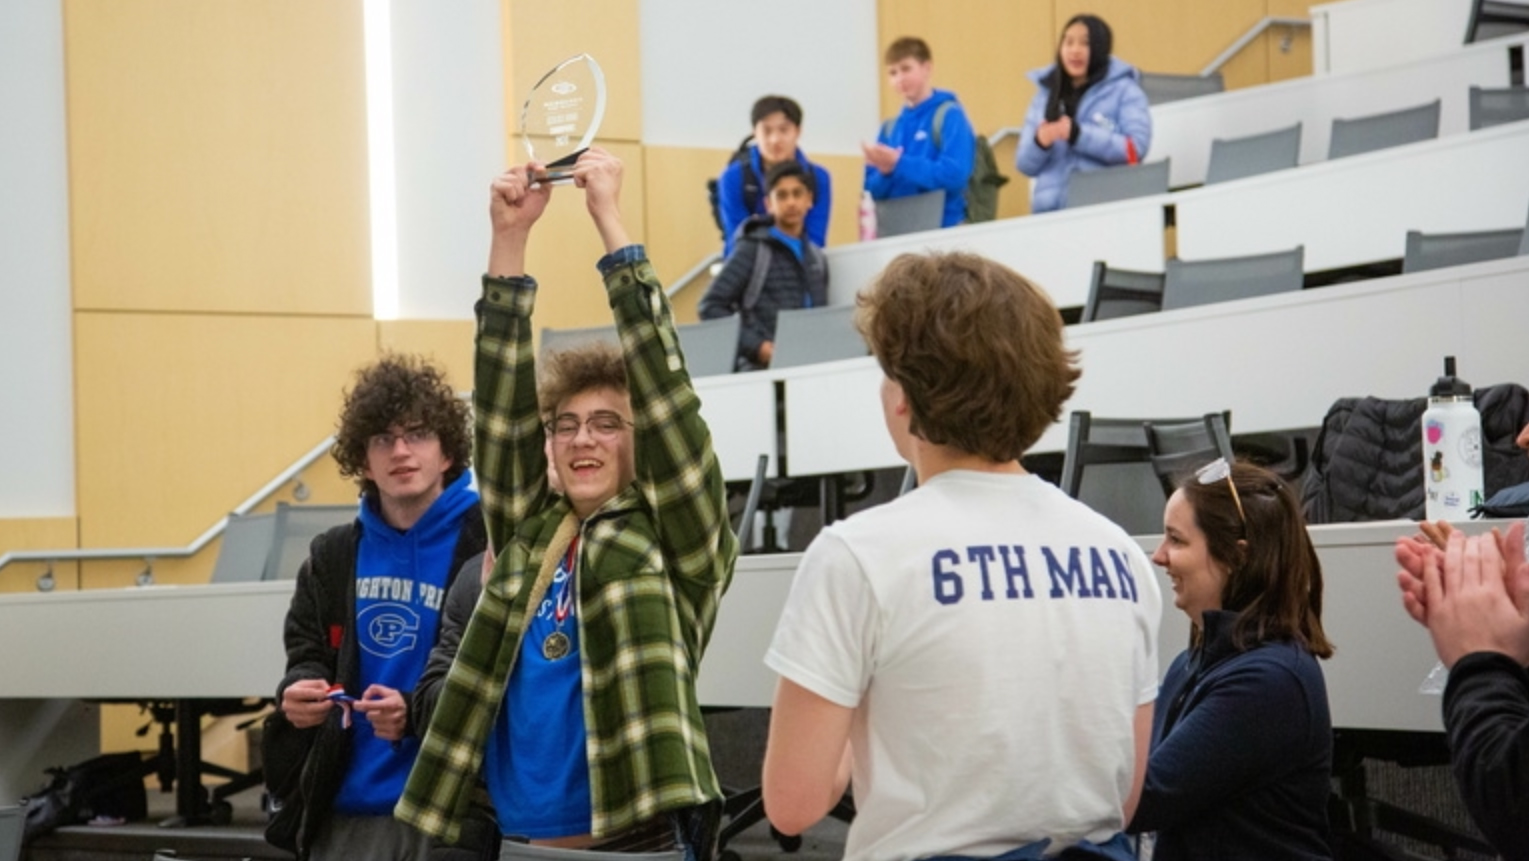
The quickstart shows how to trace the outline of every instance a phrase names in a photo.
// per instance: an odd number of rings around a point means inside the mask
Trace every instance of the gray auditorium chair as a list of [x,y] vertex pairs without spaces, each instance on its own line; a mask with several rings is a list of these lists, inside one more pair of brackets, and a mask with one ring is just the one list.
[[1219,73],[1208,75],[1186,75],[1142,72],[1140,83],[1150,105],[1157,105],[1184,99],[1223,92],[1225,88],[1223,76]]
[[853,324],[854,306],[846,305],[781,311],[778,316],[771,369],[775,369],[864,356],[869,353],[863,339]]
[[1523,256],[1529,256],[1529,218],[1526,218],[1524,231],[1518,251],[1518,255]]
[[1497,125],[1529,119],[1529,87],[1487,88],[1472,86],[1469,90],[1469,127],[1472,131]]
[[1179,422],[1146,421],[1143,428],[1147,443],[1149,459],[1165,493],[1171,495],[1181,481],[1194,474],[1195,470],[1219,458],[1232,462],[1235,458],[1229,434],[1230,410],[1218,413],[1208,413],[1196,420]]
[[1301,124],[1297,123],[1288,127],[1260,134],[1232,139],[1214,139],[1211,147],[1205,185],[1213,184],[1295,167],[1298,160],[1301,136]]
[[1441,100],[1436,99],[1429,103],[1406,109],[1349,119],[1335,118],[1332,122],[1328,159],[1342,158],[1387,148],[1437,138],[1439,131]]
[[1297,291],[1303,287],[1304,245],[1291,250],[1266,254],[1193,261],[1170,259],[1167,263],[1163,295],[1163,310],[1169,310],[1226,301]]
[[1165,275],[1162,274],[1109,268],[1104,261],[1095,261],[1089,293],[1080,322],[1090,322],[1151,313],[1161,310]]
[[358,505],[354,503],[339,505],[294,505],[279,501],[275,510],[274,544],[266,561],[262,580],[295,579],[304,561],[308,558],[310,545],[313,538],[332,527],[351,522],[358,516]]
[[678,325],[676,330],[685,359],[687,369],[691,377],[698,377],[730,373],[734,370],[737,353],[741,319],[739,315],[734,314],[692,324]]
[[585,343],[601,341],[620,347],[619,335],[614,325],[593,327],[561,329],[544,328],[541,333],[539,352],[560,351]]
[[1170,160],[1165,159],[1158,162],[1118,166],[1089,171],[1074,171],[1068,176],[1067,209],[1163,193],[1168,192]]
[[221,544],[210,579],[212,584],[261,581],[275,538],[275,515],[270,513],[257,514],[229,514],[221,539]]
[[1406,236],[1406,243],[1402,273],[1418,272],[1484,261],[1517,256],[1525,239],[1525,230],[1520,228],[1513,229],[1439,234],[1430,234],[1419,231],[1409,231]]
[[942,189],[921,194],[876,201],[877,237],[882,238],[941,228],[945,203],[945,193]]
[[0,807],[0,861],[19,861],[21,855],[22,841],[25,823],[25,808],[21,806]]
[[1529,4],[1522,0],[1473,0],[1472,13],[1465,39],[1466,44],[1529,31]]
[[1163,510],[1167,497],[1152,465],[1145,434],[1145,424],[1176,424],[1197,421],[1194,417],[1154,419],[1132,418],[1096,418],[1088,410],[1071,412],[1067,448],[1064,457],[1060,487],[1068,495],[1083,502],[1133,535],[1162,533]]

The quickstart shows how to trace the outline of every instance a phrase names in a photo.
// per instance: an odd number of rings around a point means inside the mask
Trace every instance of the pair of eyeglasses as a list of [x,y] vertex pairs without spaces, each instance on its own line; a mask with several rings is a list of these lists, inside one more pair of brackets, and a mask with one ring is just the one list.
[[570,441],[577,436],[581,427],[588,427],[591,436],[601,439],[611,439],[627,427],[634,426],[632,422],[615,413],[594,413],[585,419],[569,414],[559,416],[547,422],[544,426],[547,434],[560,442]]
[[437,435],[434,431],[424,428],[411,428],[399,434],[389,432],[374,434],[368,438],[368,446],[371,451],[392,451],[399,440],[403,440],[408,448],[413,449],[431,440],[435,439]]
[[1231,474],[1231,466],[1225,457],[1220,457],[1196,470],[1195,476],[1199,484],[1204,485],[1213,484],[1222,480],[1227,482],[1244,530],[1247,528],[1247,521],[1243,504]]

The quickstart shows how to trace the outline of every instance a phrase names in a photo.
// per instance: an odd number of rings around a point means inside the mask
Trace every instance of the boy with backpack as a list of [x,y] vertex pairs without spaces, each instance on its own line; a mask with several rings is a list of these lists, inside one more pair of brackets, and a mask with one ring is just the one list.
[[738,232],[736,248],[697,306],[700,318],[707,319],[742,314],[736,367],[741,371],[767,368],[773,356],[773,343],[778,311],[826,305],[828,274],[825,256],[808,232],[807,221],[816,204],[807,168],[795,159],[775,164],[765,175],[765,205],[769,214],[748,217]]
[[768,191],[763,180],[770,167],[785,162],[797,162],[805,168],[806,182],[814,200],[806,216],[805,227],[808,237],[819,247],[825,246],[831,205],[831,179],[825,169],[808,161],[797,145],[803,116],[802,108],[794,99],[777,95],[766,95],[755,102],[750,115],[754,134],[741,145],[720,177],[710,184],[714,216],[723,233],[725,257],[731,256],[735,248],[738,230],[748,217],[766,215],[765,197]]
[[[932,87],[932,55],[926,41],[916,37],[903,37],[891,43],[884,55],[890,81],[905,101],[900,114],[882,124],[876,143],[861,145],[866,159],[865,188],[875,200],[887,200],[941,190],[946,194],[941,227],[952,227],[965,221],[990,220],[995,216],[997,188],[1008,180],[1000,175],[985,140],[979,139],[954,93]],[[968,198],[978,204],[969,213]]]

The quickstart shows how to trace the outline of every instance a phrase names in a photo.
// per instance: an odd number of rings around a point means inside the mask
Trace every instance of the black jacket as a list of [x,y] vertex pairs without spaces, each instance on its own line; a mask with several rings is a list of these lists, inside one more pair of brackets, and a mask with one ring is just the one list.
[[[278,705],[287,686],[300,679],[327,678],[342,684],[350,695],[359,697],[360,657],[355,628],[355,564],[362,526],[359,520],[331,529],[315,538],[299,576],[285,624],[289,669],[275,691]],[[305,858],[329,813],[348,766],[350,734],[341,726],[338,708],[323,725],[304,729],[293,727],[278,708],[266,721],[261,747],[267,788],[287,815],[277,814],[267,832],[268,841]],[[449,571],[453,580],[467,558],[485,550],[487,539],[481,508],[475,503],[464,515]],[[425,725],[417,719],[411,704],[407,732],[420,735]],[[328,630],[328,641],[307,629]],[[403,692],[407,703],[411,692]]]
[[[1332,523],[1399,519],[1420,520],[1425,512],[1420,418],[1427,407],[1427,399],[1389,400],[1368,397],[1339,399],[1329,410],[1317,440],[1302,495],[1307,523]],[[1473,400],[1481,417],[1484,484],[1487,497],[1503,488],[1529,481],[1529,459],[1515,446],[1515,437],[1529,421],[1529,390],[1513,383],[1476,389]]]
[[1463,656],[1450,671],[1444,697],[1443,712],[1454,773],[1460,792],[1475,823],[1501,855],[1510,861],[1529,860],[1529,672],[1501,653],[1479,652]]
[[[740,370],[760,369],[759,351],[762,343],[774,341],[778,312],[810,306],[803,297],[811,296],[810,308],[827,305],[828,274],[825,257],[804,235],[805,260],[799,260],[783,242],[769,233],[774,221],[767,216],[755,216],[746,221],[741,229],[736,248],[699,303],[698,314],[702,320],[741,314],[738,356]],[[772,255],[758,300],[750,306],[745,295],[759,254]]]

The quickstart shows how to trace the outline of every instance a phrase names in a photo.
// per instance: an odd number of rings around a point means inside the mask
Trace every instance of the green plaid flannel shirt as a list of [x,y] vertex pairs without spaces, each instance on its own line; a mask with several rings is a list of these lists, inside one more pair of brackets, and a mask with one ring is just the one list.
[[[667,812],[720,798],[695,689],[696,674],[736,558],[738,545],[728,520],[722,475],[681,356],[668,302],[641,245],[632,245],[602,259],[600,265],[623,344],[634,420],[636,480],[580,525],[582,554],[578,587],[582,677],[592,800],[592,833],[608,837]],[[478,319],[475,377],[476,467],[490,539],[500,555],[466,631],[395,815],[428,834],[456,840],[521,642],[526,608],[541,598],[534,584],[555,531],[572,513],[567,502],[547,490],[543,427],[536,397],[531,315],[537,285],[533,278],[485,278]]]

